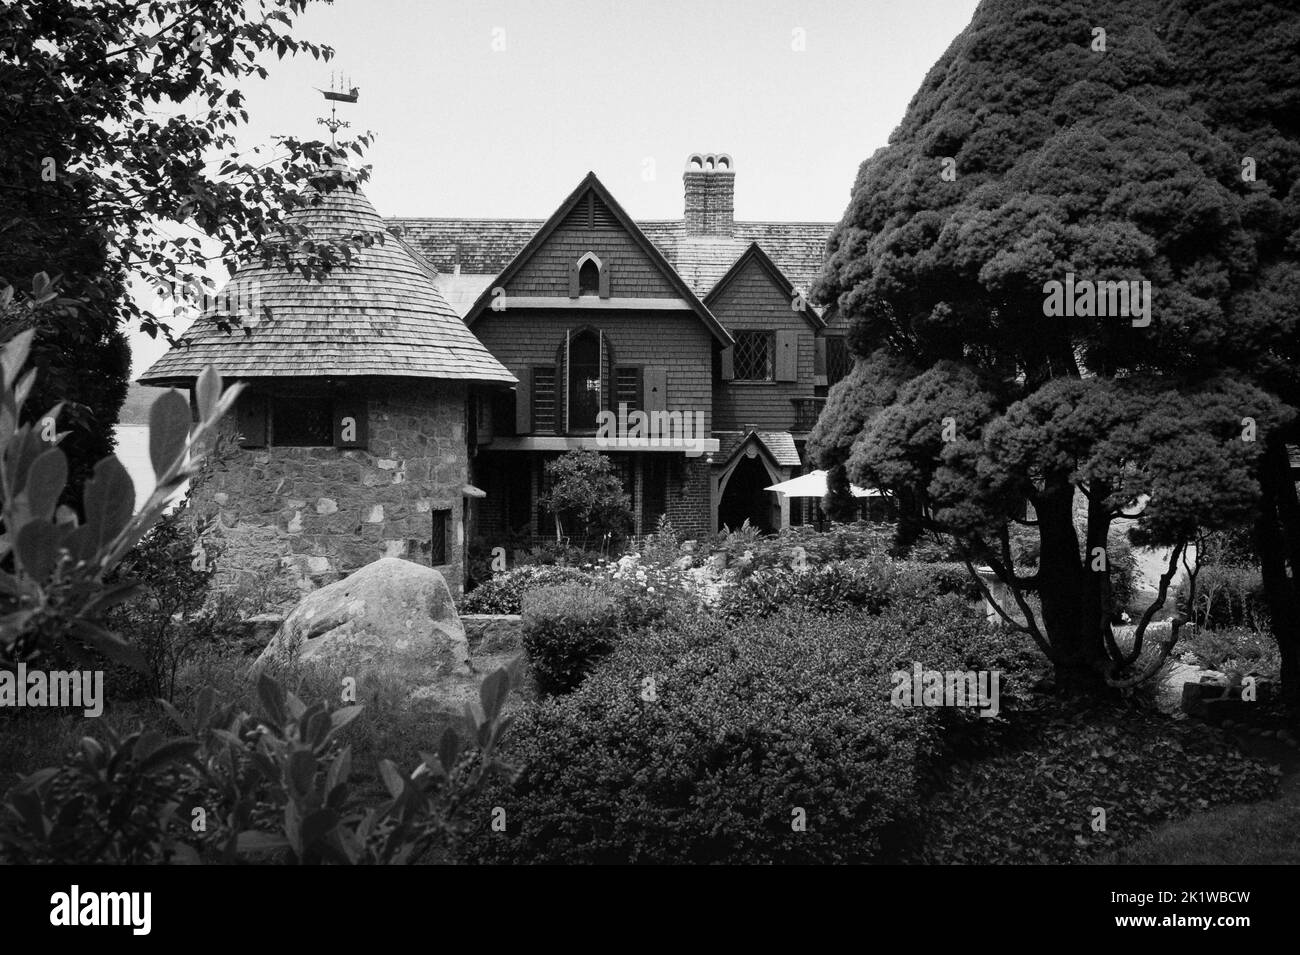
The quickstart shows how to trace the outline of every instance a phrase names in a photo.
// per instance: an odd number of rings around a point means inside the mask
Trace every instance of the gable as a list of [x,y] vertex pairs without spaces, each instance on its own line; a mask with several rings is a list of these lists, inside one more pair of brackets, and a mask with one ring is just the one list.
[[[493,303],[499,301],[504,310],[538,309],[667,309],[693,312],[723,347],[735,344],[730,334],[617,203],[592,172],[586,177],[467,311],[464,320],[471,327],[482,317],[500,311]],[[601,293],[598,297],[577,294],[578,263],[590,252],[600,259]],[[595,242],[608,251],[608,261],[592,247]],[[616,268],[621,274],[621,280],[613,278]]]
[[824,323],[812,308],[757,243],[753,243],[705,297],[705,302],[724,324],[731,328],[738,322],[751,326],[776,327],[807,327],[816,332],[824,328]]
[[568,299],[570,295],[570,267],[590,251],[609,270],[609,295],[613,298],[680,298],[680,293],[617,219],[610,208],[592,189],[588,189],[504,287],[508,296],[544,296]]

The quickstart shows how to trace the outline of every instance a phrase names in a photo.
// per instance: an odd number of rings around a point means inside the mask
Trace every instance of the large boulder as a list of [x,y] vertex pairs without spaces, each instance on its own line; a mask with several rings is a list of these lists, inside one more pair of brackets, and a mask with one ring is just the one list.
[[398,558],[381,558],[343,579],[310,593],[293,610],[257,660],[258,669],[269,662],[314,664],[359,675],[370,668],[391,667],[415,687],[427,687],[454,677],[470,677],[473,673],[467,639],[445,579],[438,570]]

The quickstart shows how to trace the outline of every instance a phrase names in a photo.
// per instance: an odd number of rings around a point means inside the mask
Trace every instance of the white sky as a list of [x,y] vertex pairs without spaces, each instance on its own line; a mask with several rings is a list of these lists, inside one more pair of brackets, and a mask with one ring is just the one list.
[[[978,0],[345,0],[313,6],[297,22],[294,35],[335,47],[335,59],[326,65],[306,55],[265,60],[270,77],[244,86],[251,123],[239,134],[243,148],[266,142],[276,133],[311,138],[329,135],[315,120],[329,111],[317,88],[328,88],[332,71],[342,71],[361,92],[357,105],[339,104],[340,117],[354,124],[340,135],[370,130],[378,135],[364,161],[374,165],[366,193],[382,216],[548,217],[588,170],[594,170],[634,219],[677,218],[682,214],[682,167],[690,152],[728,152],[735,158],[737,219],[837,221],[844,210],[858,165],[886,141],[929,68],[970,20]],[[166,346],[133,333],[134,375],[140,375]]]

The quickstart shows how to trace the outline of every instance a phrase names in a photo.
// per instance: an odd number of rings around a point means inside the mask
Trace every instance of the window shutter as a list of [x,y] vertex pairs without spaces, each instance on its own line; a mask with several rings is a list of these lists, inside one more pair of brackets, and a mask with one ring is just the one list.
[[599,270],[599,280],[598,297],[605,299],[610,298],[610,268],[608,263],[602,261]]
[[237,427],[242,436],[241,447],[248,448],[258,448],[267,446],[267,433],[268,401],[264,394],[246,393],[239,397],[237,405]]
[[827,347],[826,339],[820,335],[813,339],[814,351],[814,386],[826,386],[828,382],[826,361]]
[[356,394],[341,394],[335,397],[333,405],[333,430],[335,447],[347,449],[365,449],[368,445],[368,435],[367,404],[365,396]]
[[515,396],[515,434],[529,434],[532,430],[532,393],[534,369],[526,367],[518,367],[510,369],[518,380]]
[[721,380],[728,381],[734,380],[734,347],[729,346],[721,350]]
[[666,375],[666,368],[659,366],[644,367],[642,378],[643,388],[642,407],[646,412],[667,411]]
[[578,298],[580,294],[579,275],[579,263],[575,261],[570,263],[569,270],[569,297],[574,299]]
[[789,330],[780,330],[776,332],[775,380],[782,382],[792,382],[797,381],[798,355],[798,336],[796,332]]

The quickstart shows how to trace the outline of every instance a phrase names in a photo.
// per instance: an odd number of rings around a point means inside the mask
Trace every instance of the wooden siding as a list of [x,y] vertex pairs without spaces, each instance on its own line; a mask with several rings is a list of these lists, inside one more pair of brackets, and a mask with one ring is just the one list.
[[[554,296],[569,299],[571,266],[585,253],[591,251],[598,257],[608,273],[608,296],[618,298],[641,297],[664,298],[680,298],[681,294],[669,281],[628,233],[609,219],[596,218],[597,228],[591,229],[578,225],[572,214],[532,256],[506,286],[507,296]],[[579,203],[578,212],[586,203]]]
[[753,423],[763,430],[787,430],[793,426],[795,413],[791,398],[812,396],[814,392],[815,334],[808,322],[791,307],[791,302],[771,276],[757,261],[751,259],[711,303],[711,310],[732,333],[749,330],[784,332],[793,337],[795,344],[795,381],[747,382],[718,380],[713,389],[713,427],[721,431],[734,431]]
[[[602,388],[605,407],[609,407],[615,375],[613,367],[641,366],[644,376],[653,377],[650,369],[662,368],[666,380],[667,410],[704,411],[706,430],[711,429],[712,334],[693,312],[582,311],[529,309],[512,312],[508,308],[499,312],[487,311],[475,325],[474,332],[498,360],[508,367],[519,369],[541,365],[557,365],[557,355],[562,357],[566,331],[593,328],[601,331],[606,352],[602,355]],[[557,410],[557,417],[563,421],[563,408]]]

